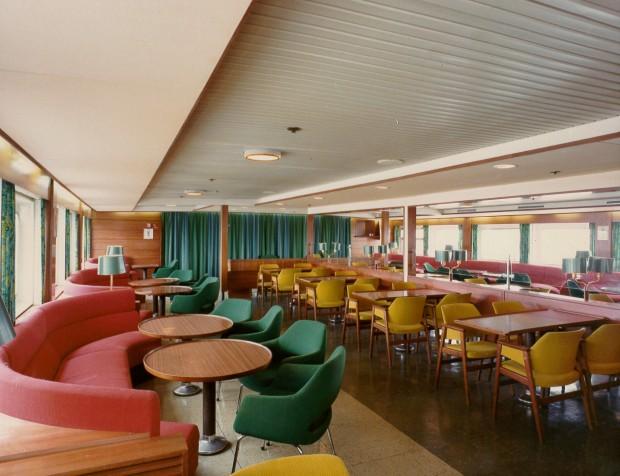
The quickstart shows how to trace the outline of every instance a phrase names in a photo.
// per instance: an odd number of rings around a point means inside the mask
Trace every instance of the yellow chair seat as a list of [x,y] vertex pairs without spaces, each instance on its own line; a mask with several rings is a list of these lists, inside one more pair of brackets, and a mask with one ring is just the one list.
[[332,308],[344,306],[344,300],[341,300],[337,301],[316,301],[318,302],[316,304],[318,308]]
[[366,311],[360,311],[359,314],[359,320],[362,321],[371,321],[372,319],[373,312],[372,310],[368,310]]
[[278,292],[292,292],[293,290],[293,285],[289,285],[291,286],[279,286],[278,288]]
[[620,374],[620,362],[596,362],[588,361],[588,368],[590,373],[600,375],[613,375]]
[[291,475],[306,476],[348,476],[348,472],[342,460],[336,456],[325,454],[315,454],[313,455],[308,455],[284,457],[267,461],[249,466],[236,471],[232,476],[287,476]]
[[[467,342],[466,344],[467,358],[473,359],[477,359],[490,358],[495,357],[497,352],[497,347],[495,343],[487,341],[476,341],[472,342]],[[460,351],[462,346],[459,344],[446,344],[445,347],[453,350]]]
[[[424,326],[421,324],[403,324],[389,323],[389,332],[396,334],[415,334],[420,332],[424,330]],[[375,324],[382,327],[385,327],[385,323],[384,319],[379,318],[375,317]]]
[[[533,370],[535,385],[547,388],[552,387],[556,387],[571,384],[579,379],[579,373],[575,370],[561,374],[544,374]],[[526,371],[524,366],[512,360],[509,360],[502,363],[502,367],[514,372],[522,376],[526,377]]]

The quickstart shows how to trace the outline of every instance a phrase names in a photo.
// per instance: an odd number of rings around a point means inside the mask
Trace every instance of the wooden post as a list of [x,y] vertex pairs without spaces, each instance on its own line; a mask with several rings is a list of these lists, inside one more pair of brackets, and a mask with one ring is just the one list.
[[415,276],[416,274],[416,206],[407,206],[405,211],[406,213],[406,225],[407,245],[405,250],[407,257],[408,273]]
[[307,249],[306,251],[308,255],[307,258],[310,258],[314,252],[314,215],[307,215],[307,234],[306,243]]
[[225,294],[228,290],[228,213],[228,205],[222,205],[220,219],[220,277],[222,297],[224,298]]
[[468,259],[472,259],[472,237],[471,218],[467,217],[464,220],[462,230],[463,232],[462,249],[467,250],[467,255]]
[[56,226],[55,221],[56,215],[55,211],[54,188],[55,181],[50,178],[47,201],[45,231],[45,265],[43,302],[48,302],[52,300],[54,296],[53,288],[55,273],[55,257],[56,235]]
[[390,241],[389,211],[385,210],[382,210],[381,213],[380,234],[380,238],[381,244],[385,245],[389,245]]

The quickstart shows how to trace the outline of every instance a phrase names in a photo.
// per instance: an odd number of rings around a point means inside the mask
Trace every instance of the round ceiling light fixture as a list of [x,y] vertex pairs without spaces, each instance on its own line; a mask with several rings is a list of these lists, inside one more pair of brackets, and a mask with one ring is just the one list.
[[265,162],[276,161],[280,159],[282,155],[280,151],[265,149],[254,149],[250,150],[245,150],[243,155],[246,160],[250,160],[254,161]]
[[377,164],[382,165],[395,165],[402,164],[405,162],[401,159],[379,159],[378,161],[377,159]]
[[313,198],[316,200],[322,200],[325,198],[321,196],[314,196]]
[[387,190],[389,187],[385,185],[378,185],[374,187],[377,189],[382,190]]
[[517,165],[504,163],[505,164],[497,164],[493,165],[494,168],[503,170],[506,169],[512,169],[517,167]]
[[200,197],[204,195],[205,194],[205,190],[184,190],[184,195],[188,196],[189,197]]

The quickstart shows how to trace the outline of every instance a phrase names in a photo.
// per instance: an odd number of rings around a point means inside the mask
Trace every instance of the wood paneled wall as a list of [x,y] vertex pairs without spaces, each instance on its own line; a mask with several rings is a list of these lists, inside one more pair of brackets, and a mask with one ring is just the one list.
[[[105,254],[106,245],[120,245],[124,247],[125,255],[133,259],[133,264],[160,264],[161,258],[161,214],[157,212],[95,212],[92,219],[92,250],[91,255],[95,257]],[[147,240],[143,239],[143,230],[150,225],[153,229],[153,240]]]

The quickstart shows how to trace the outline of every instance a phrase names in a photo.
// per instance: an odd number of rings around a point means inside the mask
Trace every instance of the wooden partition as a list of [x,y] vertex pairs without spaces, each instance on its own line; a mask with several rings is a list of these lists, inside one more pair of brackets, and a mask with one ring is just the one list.
[[278,264],[280,268],[293,267],[294,263],[303,262],[307,261],[304,259],[235,259],[233,260],[228,260],[228,290],[235,292],[246,292],[256,287],[258,269],[261,264]]

